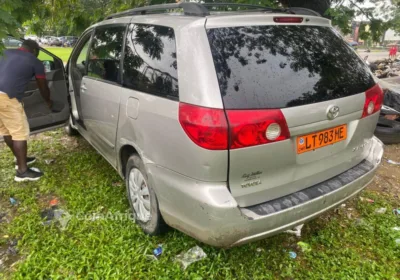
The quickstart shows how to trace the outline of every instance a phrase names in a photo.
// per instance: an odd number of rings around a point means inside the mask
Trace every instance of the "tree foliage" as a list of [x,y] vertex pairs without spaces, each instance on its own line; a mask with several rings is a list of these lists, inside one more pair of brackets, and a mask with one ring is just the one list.
[[[52,35],[78,35],[90,25],[103,19],[106,15],[131,8],[145,5],[175,2],[175,0],[0,0],[0,39],[9,33],[15,34],[22,30],[22,25],[28,28],[28,33],[33,33],[40,36],[45,34]],[[368,30],[362,28],[362,37],[378,41],[389,27],[400,32],[400,0],[368,0],[375,4],[375,9],[362,8],[362,4],[367,0],[243,0],[234,0],[230,2],[264,5],[272,7],[303,7],[315,10],[324,16],[332,19],[333,24],[339,26],[345,34],[351,32],[351,21],[356,17],[362,15],[370,22]],[[223,2],[223,0],[205,0],[205,2]]]

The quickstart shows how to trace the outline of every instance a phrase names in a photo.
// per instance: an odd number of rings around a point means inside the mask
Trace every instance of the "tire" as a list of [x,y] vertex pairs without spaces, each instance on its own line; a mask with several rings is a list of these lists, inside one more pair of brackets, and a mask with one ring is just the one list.
[[376,128],[374,134],[385,144],[395,144],[400,143],[400,122],[395,120],[390,120],[386,119],[382,116],[380,116],[377,127]]
[[[158,200],[153,188],[149,183],[147,173],[144,167],[144,163],[137,154],[133,154],[128,160],[126,166],[126,175],[125,181],[127,190],[127,194],[131,210],[135,218],[136,223],[140,226],[145,233],[151,236],[158,235],[167,231],[168,227],[162,217],[159,207]],[[148,195],[145,195],[139,198],[140,194],[136,192],[138,194],[135,199],[134,192],[134,185],[130,182],[135,176],[137,179],[138,189],[140,189],[146,194],[145,187],[148,191]],[[141,213],[136,211],[135,207],[140,209],[139,205],[141,200],[143,202],[142,206],[145,207],[145,211],[141,210]],[[150,206],[146,209],[143,201],[150,201]],[[137,174],[138,170],[143,178],[143,182],[141,182],[140,175]],[[149,212],[149,216],[143,214],[148,214],[147,210]],[[135,206],[135,200],[136,202],[136,207]]]

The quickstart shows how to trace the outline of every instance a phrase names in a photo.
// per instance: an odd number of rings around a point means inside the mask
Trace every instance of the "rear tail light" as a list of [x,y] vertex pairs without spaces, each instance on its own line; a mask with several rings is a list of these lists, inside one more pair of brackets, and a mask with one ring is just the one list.
[[228,147],[228,126],[225,114],[223,109],[215,109],[195,106],[190,104],[180,103],[179,112],[179,120],[185,132],[194,143],[201,147],[211,150],[226,150]]
[[289,130],[285,119],[280,109],[273,109],[271,110],[228,110],[227,114],[230,130],[230,149],[235,149],[281,141],[290,138]]
[[365,92],[366,97],[363,111],[362,118],[366,117],[377,112],[381,109],[383,102],[383,92],[379,85],[377,83],[375,86]]
[[303,22],[303,18],[301,17],[274,17],[273,19],[275,23],[301,23]]
[[285,119],[280,109],[266,110],[226,110],[226,115],[224,109],[217,109],[201,107],[184,103],[180,103],[179,112],[179,120],[185,132],[194,143],[201,147],[211,150],[218,150],[235,149],[265,144],[285,140],[290,138],[289,130]]

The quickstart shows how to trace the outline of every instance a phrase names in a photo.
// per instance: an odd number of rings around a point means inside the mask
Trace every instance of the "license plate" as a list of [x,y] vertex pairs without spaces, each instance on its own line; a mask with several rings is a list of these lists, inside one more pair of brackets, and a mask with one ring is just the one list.
[[347,125],[342,125],[336,127],[321,131],[297,137],[297,153],[299,154],[317,149],[329,145],[345,140],[347,137]]

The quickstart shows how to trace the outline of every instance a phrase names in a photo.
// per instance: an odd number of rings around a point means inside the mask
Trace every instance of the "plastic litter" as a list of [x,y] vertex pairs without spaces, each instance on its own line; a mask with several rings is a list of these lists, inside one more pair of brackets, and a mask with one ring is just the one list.
[[301,237],[301,233],[302,227],[305,225],[303,224],[297,226],[292,230],[288,230],[284,232],[286,233],[293,234],[300,238]]
[[206,253],[205,253],[201,247],[197,246],[196,246],[183,253],[183,252],[176,256],[175,259],[178,263],[179,262],[184,270],[191,264],[195,262],[199,261],[207,257]]
[[370,203],[374,203],[374,200],[368,198],[360,197],[358,198],[362,201],[366,201]]
[[292,251],[289,252],[289,257],[293,259],[295,259],[297,257],[297,253]]
[[41,212],[41,218],[46,220],[41,224],[46,225],[50,225],[54,221],[58,221],[60,225],[60,230],[65,230],[71,218],[71,216],[68,212],[61,209],[55,209],[51,208],[53,209],[47,209]]
[[400,216],[400,209],[393,209],[393,214],[399,216]]
[[400,165],[400,162],[398,162],[391,160],[387,160],[388,163],[396,165]]
[[375,209],[375,213],[379,214],[383,214],[386,213],[387,209],[388,208],[377,208],[379,209]]
[[11,205],[13,205],[13,206],[18,204],[17,200],[15,198],[11,197],[10,196],[10,200],[9,198]]
[[162,245],[160,245],[155,249],[153,251],[153,255],[157,258],[159,258],[163,252]]
[[51,200],[49,204],[50,204],[51,207],[57,206],[59,202],[57,198],[55,198]]
[[308,243],[302,242],[301,241],[296,244],[301,248],[302,253],[303,252],[309,252],[311,251],[311,247]]
[[46,159],[45,162],[48,166],[49,165],[55,162],[55,159]]

